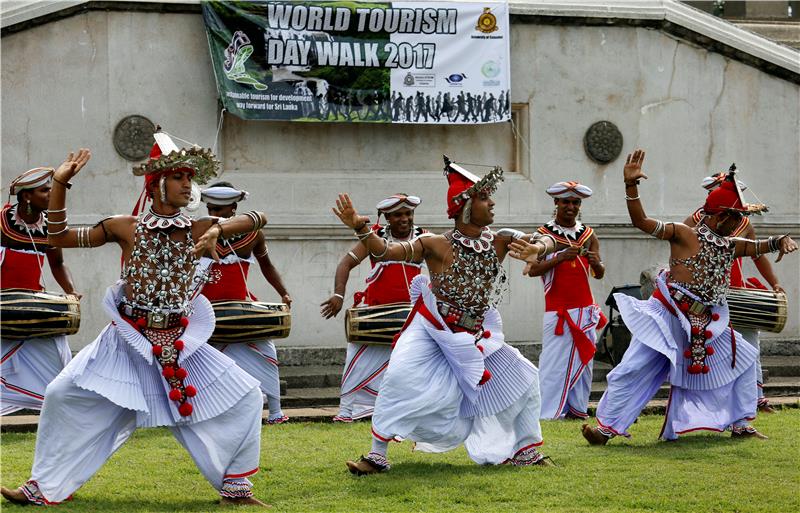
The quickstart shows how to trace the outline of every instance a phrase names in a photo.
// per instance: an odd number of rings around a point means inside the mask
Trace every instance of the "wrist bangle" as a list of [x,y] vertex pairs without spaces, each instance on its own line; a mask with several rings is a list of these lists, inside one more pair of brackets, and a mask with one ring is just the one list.
[[640,182],[639,180],[635,180],[635,181],[630,183],[628,182],[624,182],[626,187],[626,189],[632,187],[638,186]]
[[342,294],[334,293],[333,296],[337,297],[342,300],[344,300],[344,296]]
[[372,231],[368,231],[362,234],[362,233],[355,232],[356,237],[362,242],[368,238],[369,238],[372,233]]
[[72,185],[72,183],[68,182],[64,182],[58,179],[54,178],[53,177],[53,181],[58,183],[65,187],[67,189],[71,189]]
[[626,201],[632,201],[639,200],[640,198],[640,196],[630,197],[626,195],[625,198]]

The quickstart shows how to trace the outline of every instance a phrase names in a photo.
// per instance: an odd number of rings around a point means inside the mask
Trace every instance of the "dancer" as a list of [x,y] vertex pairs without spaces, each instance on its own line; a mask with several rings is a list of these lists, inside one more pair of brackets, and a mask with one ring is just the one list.
[[[346,423],[372,415],[379,388],[392,351],[391,346],[348,343],[345,364],[341,384],[340,409],[333,421]],[[406,303],[410,301],[409,291],[411,280],[421,273],[422,264],[415,262],[397,262],[380,260],[369,255],[372,269],[366,280],[367,289],[354,295],[354,306],[358,306],[363,302],[366,307],[394,303]],[[376,206],[379,221],[382,214],[388,225],[375,224],[372,228],[376,235],[388,242],[413,241],[420,237],[429,235],[427,231],[414,224],[414,211],[421,202],[420,197],[403,194],[396,194],[379,202]],[[346,287],[350,272],[368,257],[368,251],[362,244],[358,243],[340,260],[335,274],[334,294],[321,305],[321,313],[326,320],[336,316],[342,308]]]
[[[758,411],[764,413],[775,413],[764,394],[763,387],[763,374],[761,360],[759,330],[751,328],[737,327],[743,338],[760,352],[756,363],[758,402]],[[735,237],[743,237],[752,240],[756,240],[756,233],[748,216],[741,216],[738,222],[730,222],[720,228],[719,233],[724,236]],[[735,259],[730,271],[730,287],[753,288],[759,289],[763,287],[756,278],[744,279],[743,259],[740,257]],[[752,260],[761,275],[775,292],[785,293],[774,272],[771,263],[766,255],[761,255]],[[709,192],[717,188],[725,179],[727,173],[720,173],[703,179],[702,186]],[[683,222],[688,226],[693,228],[700,223],[705,214],[701,206]],[[742,181],[736,181],[743,192],[747,187]]]
[[[10,184],[10,194],[16,196],[18,202],[13,205],[7,204],[0,212],[0,288],[43,291],[42,276],[45,256],[53,276],[65,293],[80,296],[76,293],[70,272],[64,262],[62,250],[48,245],[45,229],[46,217],[44,213],[48,205],[54,168],[41,167],[32,169],[16,177]],[[2,361],[0,371],[2,384],[0,400],[1,405],[0,416],[24,409],[41,409],[46,387],[71,360],[71,354],[66,336],[60,336],[19,340],[2,339]]]
[[797,244],[786,235],[758,241],[722,237],[716,230],[742,215],[759,210],[757,206],[746,206],[731,172],[721,186],[707,196],[704,208],[706,216],[695,229],[680,223],[666,223],[646,216],[638,192],[639,180],[647,177],[642,170],[645,152],[637,150],[627,158],[624,170],[626,200],[633,225],[646,233],[670,243],[671,254],[669,271],[659,274],[656,291],[648,301],[639,301],[622,294],[614,294],[625,324],[632,333],[632,341],[621,362],[607,377],[608,387],[597,408],[598,428],[583,424],[582,433],[590,444],[603,445],[615,436],[630,436],[627,430],[664,381],[670,381],[670,395],[660,438],[674,441],[679,435],[697,430],[723,431],[730,428],[734,437],[767,438],[748,424],[757,410],[755,363],[758,355],[753,345],[741,343],[741,336],[730,327],[728,308],[725,299],[733,259],[740,256],[756,256],[769,252],[781,252],[778,258],[797,249]]
[[[367,218],[358,214],[348,196],[340,195],[334,212],[344,224],[353,229],[361,242],[379,260],[426,262],[431,274],[431,280],[422,274],[412,281],[411,299],[414,306],[396,343],[378,396],[372,421],[372,451],[357,461],[347,461],[347,468],[354,474],[369,474],[388,470],[387,450],[389,440],[408,439],[416,442],[416,451],[443,452],[464,444],[470,457],[478,464],[549,465],[537,448],[543,443],[538,417],[540,404],[537,369],[514,348],[504,342],[501,320],[496,307],[507,285],[507,278],[501,263],[508,252],[515,258],[534,259],[555,247],[550,237],[528,236],[507,229],[495,234],[488,227],[494,219],[492,194],[502,177],[502,169],[496,168],[481,179],[445,158],[445,170],[448,178],[447,213],[455,222],[454,228],[442,235],[421,238],[411,242],[390,243],[367,228]],[[526,241],[536,237],[534,244]]]
[[[292,299],[284,285],[281,277],[269,258],[268,249],[263,233],[258,230],[217,240],[216,251],[221,260],[215,262],[208,254],[201,259],[199,268],[206,269],[216,278],[203,286],[202,293],[210,302],[232,300],[248,301],[255,298],[247,288],[247,278],[250,265],[257,262],[263,275],[287,306],[291,307]],[[259,381],[269,412],[265,424],[272,425],[284,423],[290,419],[282,411],[280,401],[280,384],[277,351],[272,340],[249,340],[231,344],[212,344],[235,361],[237,365]],[[218,182],[201,192],[201,200],[206,204],[209,215],[222,219],[228,219],[235,215],[238,203],[248,198],[248,192],[236,189],[229,182]]]
[[120,215],[105,219],[93,227],[68,228],[64,197],[72,179],[91,157],[85,148],[70,156],[56,171],[49,204],[48,243],[60,247],[97,247],[112,241],[120,245],[123,256],[122,278],[105,294],[104,307],[111,321],[94,342],[85,347],[47,388],[38,430],[31,479],[15,490],[0,488],[3,497],[18,504],[48,504],[63,501],[88,480],[139,427],[167,426],[191,455],[204,477],[219,491],[222,503],[264,505],[252,496],[252,484],[247,478],[258,471],[262,401],[258,382],[234,364],[232,360],[206,343],[214,327],[213,311],[207,300],[195,292],[201,280],[193,280],[196,258],[208,251],[216,258],[215,249],[217,238],[260,229],[267,222],[263,213],[252,212],[219,222],[215,219],[190,220],[179,210],[190,202],[193,180],[202,183],[215,174],[219,164],[209,150],[198,148],[178,149],[167,135],[157,131],[150,161],[134,168],[134,174],[146,176],[142,200],[152,197],[153,207],[139,216]]
[[592,228],[579,221],[582,201],[593,194],[590,188],[577,182],[559,182],[547,189],[547,193],[555,199],[554,219],[537,229],[541,233],[549,235],[557,242],[557,252],[550,255],[544,261],[531,263],[530,276],[542,276],[545,295],[545,310],[543,323],[542,352],[539,359],[540,389],[542,398],[541,419],[584,419],[588,417],[587,411],[592,382],[593,357],[595,352],[596,329],[602,329],[607,320],[594,299],[589,282],[590,275],[601,280],[605,271],[599,252],[599,241]]

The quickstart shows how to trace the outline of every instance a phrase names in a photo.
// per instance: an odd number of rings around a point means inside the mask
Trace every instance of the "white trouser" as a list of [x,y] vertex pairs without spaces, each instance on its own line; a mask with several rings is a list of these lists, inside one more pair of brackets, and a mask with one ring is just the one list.
[[41,409],[46,387],[71,360],[71,353],[65,336],[50,338],[42,338],[23,340],[2,340],[2,362],[0,369],[2,384],[0,399],[0,414],[5,415],[21,409]]

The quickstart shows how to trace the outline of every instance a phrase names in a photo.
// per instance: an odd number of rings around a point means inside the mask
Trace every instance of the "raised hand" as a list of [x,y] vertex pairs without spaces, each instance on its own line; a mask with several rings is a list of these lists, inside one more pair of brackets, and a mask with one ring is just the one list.
[[624,182],[629,185],[637,183],[641,179],[647,179],[648,177],[642,170],[642,166],[646,152],[640,149],[636,149],[633,154],[628,154],[624,168]]
[[781,239],[780,244],[779,254],[776,260],[776,263],[782,259],[785,254],[792,253],[798,249],[798,244],[792,239],[788,236],[786,236]]
[[336,203],[336,207],[332,208],[333,213],[342,221],[342,223],[354,230],[358,227],[360,227],[369,222],[369,218],[358,214],[353,205],[349,195],[345,193],[346,194],[339,194]]
[[281,298],[282,302],[287,305],[288,308],[291,309],[291,305],[293,301],[292,297],[290,296],[291,295],[287,293],[281,296]]
[[85,148],[81,148],[77,154],[70,152],[65,160],[57,169],[54,175],[54,179],[61,182],[66,183],[82,169],[91,158],[91,152]]

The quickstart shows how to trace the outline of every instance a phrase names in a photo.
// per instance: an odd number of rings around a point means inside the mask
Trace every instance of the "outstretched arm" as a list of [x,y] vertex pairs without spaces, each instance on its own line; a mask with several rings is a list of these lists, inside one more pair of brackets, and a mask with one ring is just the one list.
[[766,239],[757,240],[753,240],[738,238],[733,238],[735,245],[735,257],[748,256],[756,258],[768,253],[775,252],[779,253],[776,262],[779,262],[785,254],[792,253],[798,249],[797,243],[787,235],[781,236],[772,236]]
[[368,226],[369,218],[358,214],[353,205],[351,200],[347,194],[340,194],[336,202],[336,207],[332,209],[333,213],[347,226],[354,230],[356,236],[368,251],[371,257],[377,261],[399,261],[421,263],[424,259],[424,248],[421,237],[411,241],[405,241],[397,243],[391,243],[375,234]]
[[259,233],[258,237],[253,249],[253,254],[259,265],[262,274],[268,282],[276,291],[281,297],[282,302],[291,308],[292,299],[286,288],[278,271],[274,266],[269,258],[268,249],[263,234]]
[[216,249],[217,239],[245,233],[258,231],[267,224],[267,217],[264,212],[252,211],[244,214],[234,216],[221,221],[217,218],[208,218],[200,220],[194,222],[192,228],[194,234],[202,234],[197,238],[193,251],[196,257],[207,255],[216,261],[220,261]]
[[326,319],[336,316],[342,308],[346,291],[346,287],[349,277],[350,272],[362,262],[367,256],[367,249],[361,243],[357,243],[339,262],[336,269],[335,276],[334,291],[330,298],[329,298],[321,304],[320,314]]

